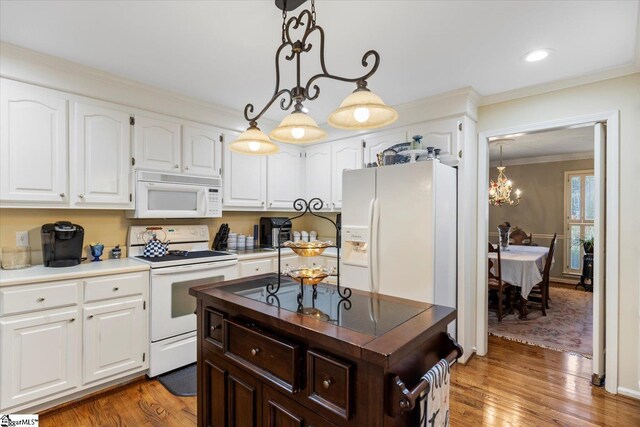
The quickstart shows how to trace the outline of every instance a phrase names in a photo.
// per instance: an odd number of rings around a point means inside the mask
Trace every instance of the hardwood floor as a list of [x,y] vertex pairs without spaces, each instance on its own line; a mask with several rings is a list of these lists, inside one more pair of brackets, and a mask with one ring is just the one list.
[[[581,357],[527,345],[490,336],[488,357],[474,357],[466,366],[456,365],[452,370],[451,405],[451,426],[541,426],[545,425],[578,426],[640,426],[640,401],[608,394],[602,388],[594,388],[589,384],[591,361]],[[156,380],[143,380],[41,415],[40,422],[42,427],[67,426],[191,426],[196,424],[196,397],[177,397],[171,394]]]

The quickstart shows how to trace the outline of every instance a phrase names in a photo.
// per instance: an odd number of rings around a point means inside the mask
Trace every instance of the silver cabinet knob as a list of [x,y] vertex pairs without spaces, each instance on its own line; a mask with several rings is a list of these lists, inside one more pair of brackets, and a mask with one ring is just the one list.
[[189,167],[187,166],[186,165],[184,169],[186,170],[189,170]]
[[77,319],[74,318],[72,318],[68,320],[70,321],[68,322],[73,322]]
[[84,198],[84,194],[79,194],[78,197],[82,199]]
[[221,325],[214,325],[211,327],[211,331],[217,331],[215,330],[221,329]]
[[90,315],[86,318],[91,319],[95,316],[91,315]]
[[113,290],[115,292],[119,290],[119,287],[114,287]]
[[322,384],[324,389],[329,389],[332,383],[331,379],[325,379]]
[[45,297],[39,297],[38,299],[37,297],[37,302],[43,302],[45,301]]
[[257,356],[255,355],[259,354],[260,350],[259,348],[255,348],[251,350],[251,354],[254,356]]
[[262,203],[261,201],[261,205],[264,206],[265,204],[264,200]]
[[259,271],[259,267],[257,267],[256,266],[255,271]]
[[176,163],[174,166],[175,169],[178,169],[179,167],[178,163],[177,165]]
[[66,194],[65,193],[61,193],[58,195],[62,198],[65,198],[66,196]]

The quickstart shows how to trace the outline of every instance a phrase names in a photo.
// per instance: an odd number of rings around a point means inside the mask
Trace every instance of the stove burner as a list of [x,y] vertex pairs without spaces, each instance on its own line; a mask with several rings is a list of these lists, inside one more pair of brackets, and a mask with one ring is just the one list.
[[169,255],[184,256],[184,257],[188,256],[189,252],[190,251],[180,250],[169,250],[168,253]]

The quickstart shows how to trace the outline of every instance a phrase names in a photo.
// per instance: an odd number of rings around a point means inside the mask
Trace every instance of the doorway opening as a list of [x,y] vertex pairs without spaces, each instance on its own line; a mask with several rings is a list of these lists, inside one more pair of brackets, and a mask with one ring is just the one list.
[[[618,154],[618,111],[482,132],[479,139],[478,228],[478,257],[477,353],[482,356],[488,351],[489,319],[488,299],[489,291],[489,255],[488,240],[499,241],[497,225],[518,226],[522,232],[519,243],[537,242],[539,250],[548,253],[556,233],[554,256],[548,272],[550,299],[546,315],[536,314],[532,317],[550,317],[551,311],[569,327],[577,321],[568,315],[575,312],[575,304],[591,309],[591,344],[584,335],[577,343],[564,342],[566,348],[558,347],[558,340],[547,347],[589,355],[589,346],[592,354],[591,379],[594,384],[602,384],[606,375],[605,389],[615,393],[617,389],[617,336],[618,324],[615,307],[618,303]],[[560,183],[556,183],[555,200],[562,200],[562,217],[549,232],[536,231],[538,218],[546,214],[552,203],[546,200],[552,190],[542,190],[518,172],[518,155],[515,143],[505,171],[512,181],[514,192],[517,186],[522,190],[521,206],[496,208],[489,208],[489,180],[491,141],[499,138],[540,140],[546,138],[570,137],[583,138],[588,131],[592,136],[593,158],[591,168],[583,166],[563,171]],[[578,269],[576,262],[584,261],[584,244],[593,236],[592,278],[588,277],[593,293],[582,298],[566,292],[574,292],[576,283],[585,281],[574,275]],[[520,278],[511,280],[522,282],[512,290],[519,293],[515,304],[521,308],[531,305],[520,300],[536,300],[523,285],[527,281],[520,270]],[[515,224],[505,219],[505,215],[528,206],[529,216],[513,216],[522,224]],[[546,260],[541,256],[540,276],[545,277]],[[584,311],[576,316],[584,324],[589,311]],[[537,306],[544,305],[545,293],[540,291],[537,298],[544,300]],[[530,158],[551,156],[555,153],[545,152]],[[542,161],[542,170],[554,162]],[[491,209],[498,209],[499,215],[491,215]],[[559,145],[549,144],[551,152]],[[535,334],[525,326],[524,333]],[[570,184],[565,185],[565,171]],[[531,187],[533,194],[526,190],[527,184]],[[528,282],[540,283],[534,278]],[[565,205],[570,219],[566,218]],[[536,203],[524,202],[525,198]],[[549,172],[542,175],[548,179]],[[579,266],[581,276],[584,269]],[[586,295],[581,287],[580,294]]]
[[[501,193],[511,183],[509,200],[498,200],[507,194],[494,195],[489,207],[488,232],[490,270],[488,333],[494,336],[559,351],[574,353],[590,359],[593,353],[593,294],[583,287],[576,287],[584,270],[585,282],[592,283],[592,268],[583,269],[583,259],[594,256],[584,253],[583,245],[592,252],[592,245],[585,244],[592,241],[595,216],[594,125],[490,138],[489,145],[490,166],[488,172],[494,184],[489,193]],[[506,183],[497,183],[497,168],[501,168]],[[493,250],[500,252],[500,258]]]

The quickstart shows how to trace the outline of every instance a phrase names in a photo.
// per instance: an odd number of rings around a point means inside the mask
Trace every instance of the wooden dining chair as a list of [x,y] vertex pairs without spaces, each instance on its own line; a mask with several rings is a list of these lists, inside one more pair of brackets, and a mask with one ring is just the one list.
[[545,262],[544,268],[542,274],[542,280],[533,287],[529,295],[528,301],[540,303],[542,314],[546,317],[546,309],[549,308],[549,296],[550,280],[549,280],[551,265],[552,265],[557,237],[557,233],[555,233],[551,241]]
[[[497,309],[498,321],[501,322],[504,316],[503,309],[504,302],[503,302],[505,295],[507,299],[506,303],[508,309],[508,313],[512,312],[512,285],[503,281],[502,276],[500,246],[497,244],[495,248],[489,241],[488,248],[488,252],[493,253],[497,253],[497,260],[489,259],[488,268],[488,284],[489,292],[496,292],[498,299]],[[491,273],[491,270],[494,265],[496,274]]]

